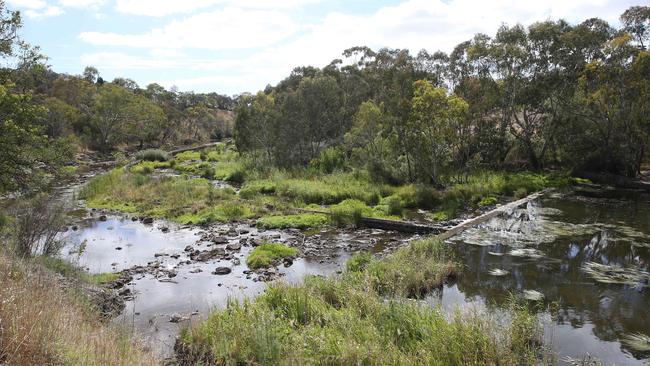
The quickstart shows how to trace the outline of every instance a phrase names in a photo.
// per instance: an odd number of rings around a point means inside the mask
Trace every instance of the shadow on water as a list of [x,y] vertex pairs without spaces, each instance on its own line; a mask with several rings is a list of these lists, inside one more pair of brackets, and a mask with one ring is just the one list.
[[[466,266],[456,283],[446,288],[438,296],[438,303],[477,304],[498,309],[505,306],[511,293],[522,295],[527,291],[538,292],[543,295],[547,311],[544,315],[548,320],[545,331],[546,337],[561,357],[570,356],[578,359],[588,353],[606,364],[644,364],[650,354],[633,348],[621,341],[627,335],[637,333],[650,335],[650,290],[647,276],[637,274],[650,271],[650,198],[647,194],[627,194],[615,199],[597,199],[558,194],[536,201],[504,218],[497,218],[450,240],[457,257]],[[602,269],[594,275],[586,270],[592,264]],[[619,271],[622,275],[612,279]]]

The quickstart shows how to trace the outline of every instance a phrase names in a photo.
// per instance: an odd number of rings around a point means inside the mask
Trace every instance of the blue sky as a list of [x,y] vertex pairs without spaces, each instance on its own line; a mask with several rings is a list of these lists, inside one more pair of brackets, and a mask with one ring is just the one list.
[[381,47],[407,48],[415,52],[421,49],[450,51],[454,46],[480,32],[492,35],[502,23],[513,24],[563,18],[574,23],[592,17],[600,17],[618,26],[618,17],[628,6],[641,5],[639,0],[557,0],[537,1],[493,0],[489,1],[459,0],[350,0],[114,0],[6,0],[8,8],[22,11],[25,25],[20,35],[29,42],[41,47],[55,71],[79,75],[87,64],[97,67],[107,81],[119,76],[133,79],[143,86],[155,81],[167,87],[177,86],[180,90],[232,94],[248,91],[253,92],[280,81],[295,67],[305,65],[323,66],[340,57],[343,50],[352,46],[365,45],[377,49]]

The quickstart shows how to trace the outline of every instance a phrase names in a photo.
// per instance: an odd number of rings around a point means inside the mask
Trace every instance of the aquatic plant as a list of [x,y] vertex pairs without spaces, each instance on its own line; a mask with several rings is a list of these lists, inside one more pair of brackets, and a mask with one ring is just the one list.
[[298,254],[298,249],[277,243],[266,243],[268,244],[263,244],[253,249],[247,258],[246,262],[250,269],[254,269],[271,266],[274,261],[294,256]]
[[602,283],[627,285],[637,287],[648,287],[650,283],[650,273],[635,268],[601,264],[593,262],[586,262],[582,267],[582,271],[596,281]]

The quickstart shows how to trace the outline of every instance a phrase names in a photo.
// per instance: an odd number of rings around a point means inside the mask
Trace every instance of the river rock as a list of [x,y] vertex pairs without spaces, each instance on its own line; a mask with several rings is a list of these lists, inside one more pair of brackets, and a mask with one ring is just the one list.
[[227,267],[217,267],[212,273],[216,275],[225,275],[231,273],[231,269]]
[[99,221],[107,221],[107,217],[106,215],[103,215],[99,216]]
[[116,247],[115,250],[122,250],[122,247]]
[[192,270],[188,273],[192,273],[194,274],[203,272],[204,271],[200,268],[196,268]]
[[168,320],[172,323],[181,323],[179,322],[189,319],[178,314],[174,314],[170,316],[170,320]]
[[130,218],[132,219],[130,220],[134,221],[138,221],[138,217],[136,216],[134,216]]
[[225,237],[220,236],[212,238],[212,242],[216,244],[224,244],[228,243],[228,239]]
[[227,250],[235,251],[239,251],[241,248],[241,244],[239,243],[230,243],[232,244],[228,244],[226,247]]
[[184,249],[185,252],[191,252],[195,249],[190,245],[187,245]]
[[162,227],[160,228],[161,232],[166,233],[170,232],[169,231],[169,228],[167,227]]
[[78,230],[78,226],[76,225],[74,225],[70,228],[74,231],[77,231]]
[[193,255],[197,252],[196,251],[192,253],[191,258],[192,259],[198,261],[206,261],[219,256],[224,256],[225,252],[226,251],[222,248],[217,248],[210,250],[197,253],[199,254]]
[[147,217],[142,220],[142,222],[145,224],[152,224],[154,220],[152,217]]

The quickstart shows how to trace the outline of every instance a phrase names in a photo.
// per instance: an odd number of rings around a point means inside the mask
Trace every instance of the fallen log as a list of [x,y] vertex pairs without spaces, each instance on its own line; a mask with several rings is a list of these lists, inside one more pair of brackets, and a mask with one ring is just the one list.
[[521,206],[542,196],[550,191],[552,189],[547,189],[532,194],[522,199],[505,204],[494,209],[477,217],[466,220],[459,224],[437,235],[436,237],[441,240],[445,240],[461,233],[467,229],[473,227],[505,213],[511,212],[516,208]]
[[169,154],[174,155],[184,152],[189,151],[195,151],[204,149],[216,146],[220,144],[222,144],[222,142],[213,142],[211,143],[195,146],[178,148],[173,150],[168,151]]

